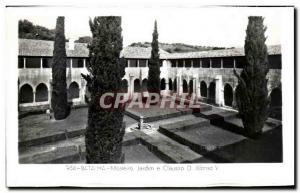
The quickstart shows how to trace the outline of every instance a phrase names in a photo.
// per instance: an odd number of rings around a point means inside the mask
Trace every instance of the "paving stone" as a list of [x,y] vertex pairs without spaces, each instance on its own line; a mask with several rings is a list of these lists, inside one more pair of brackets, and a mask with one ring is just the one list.
[[[71,138],[77,137],[81,135],[84,135],[86,127],[87,121],[87,108],[81,108],[79,109],[74,109],[71,113],[67,118],[63,120],[59,120],[49,119],[45,114],[33,115],[25,117],[19,120],[19,149],[21,150],[28,147],[36,145],[42,145],[48,143],[64,140]],[[124,114],[124,119],[125,125],[131,125],[137,123],[137,121],[125,115]]]
[[172,123],[160,125],[160,128],[171,130],[182,130],[195,128],[203,126],[206,126],[210,124],[209,121],[209,120],[202,118],[199,117],[199,118],[190,119],[181,121],[177,121]]
[[144,145],[140,144],[136,144],[136,145],[123,146],[122,150],[125,155],[125,163],[164,163],[164,162],[147,149],[148,148]]
[[138,137],[141,138],[142,143],[144,143],[153,151],[151,152],[155,152],[165,161],[171,163],[188,163],[196,161],[202,158],[203,156],[196,153],[187,147],[163,135],[158,132],[153,133],[150,135],[145,134],[141,131],[138,130],[133,133]]
[[241,141],[245,139],[245,137],[228,131],[222,129],[212,125],[206,125],[197,128],[185,129],[177,129],[160,127],[159,132],[163,133],[174,140],[179,142],[190,147],[194,151],[201,154],[205,154],[210,151],[214,151],[215,150]]
[[138,121],[140,120],[140,116],[143,116],[144,118],[144,122],[151,122],[166,119],[176,117],[178,117],[182,115],[191,114],[192,112],[192,110],[187,108],[167,108],[169,107],[164,108],[160,108],[160,105],[158,104],[156,105],[152,105],[150,110],[146,108],[137,108],[139,107],[134,108],[130,108],[126,109],[125,114],[133,118]]

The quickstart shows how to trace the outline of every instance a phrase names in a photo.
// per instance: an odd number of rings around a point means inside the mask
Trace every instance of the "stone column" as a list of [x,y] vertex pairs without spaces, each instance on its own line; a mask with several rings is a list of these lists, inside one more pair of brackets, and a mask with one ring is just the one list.
[[236,61],[233,57],[233,66],[235,70],[236,67]]
[[198,77],[195,82],[196,82],[196,95],[199,100],[201,98],[200,85],[200,80]]
[[235,109],[237,109],[236,99],[235,90],[234,88],[233,90],[233,98],[232,107]]
[[83,62],[83,67],[86,68],[86,59],[84,57]]
[[221,58],[221,69],[223,69],[223,58]]
[[133,80],[134,82],[133,78],[134,76],[129,74],[129,89],[130,87],[129,92],[129,98],[132,98],[134,93],[134,84]]
[[181,95],[182,95],[183,91],[183,83],[182,78],[180,75],[178,78],[179,82],[178,86],[179,84],[179,89],[177,90],[179,90],[178,94]]
[[34,89],[33,94],[33,103],[36,103],[36,91]]
[[166,82],[165,80],[165,89],[167,93],[169,90],[169,79],[167,78],[165,78]]
[[23,68],[25,69],[26,67],[26,58],[24,56],[23,60],[24,64]]
[[43,58],[41,58],[40,61],[40,67],[42,70],[43,66]]
[[50,110],[52,108],[51,104],[52,92],[52,80],[50,77],[49,84],[49,89],[48,93],[49,105]]
[[224,91],[223,86],[222,75],[217,75],[215,81],[216,79],[216,93],[215,91],[216,97],[216,104],[220,106],[224,106]]

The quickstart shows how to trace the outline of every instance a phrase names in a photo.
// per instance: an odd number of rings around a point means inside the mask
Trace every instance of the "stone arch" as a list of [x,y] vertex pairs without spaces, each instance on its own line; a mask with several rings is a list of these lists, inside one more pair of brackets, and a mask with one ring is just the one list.
[[183,80],[183,93],[188,93],[188,85],[186,80],[184,78]]
[[171,78],[169,78],[169,90],[173,90],[173,83]]
[[193,82],[192,78],[189,82],[189,94],[192,94],[193,92]]
[[165,78],[162,78],[160,82],[160,90],[165,90],[166,88],[166,83]]
[[271,103],[270,104],[271,107],[278,107],[282,106],[282,92],[280,88],[278,87],[277,87],[273,89],[272,90],[270,94]]
[[79,85],[78,83],[74,81],[75,82],[73,82],[69,85],[68,94],[68,98],[70,99],[74,99],[79,98],[79,94],[80,88],[79,90]]
[[270,112],[269,116],[276,119],[281,120],[282,118],[282,92],[280,87],[273,88],[270,94]]
[[121,89],[120,87],[121,93],[127,93],[128,91],[128,83],[127,79],[123,79],[121,82]]
[[35,93],[36,97],[35,98],[36,102],[41,102],[48,101],[48,88],[44,83],[40,83],[36,88],[36,92]]
[[19,95],[19,99],[20,103],[30,103],[34,102],[33,99],[33,89],[31,85],[30,87],[30,85],[26,83],[27,84],[23,84],[20,88]]
[[213,103],[214,105],[215,101],[216,91],[216,86],[215,82],[211,82],[209,85],[209,90],[208,95],[209,103]]
[[202,98],[203,97],[207,97],[207,85],[205,81],[201,81],[200,86],[200,90]]
[[143,78],[142,85],[142,91],[144,92],[148,91],[147,90],[148,85],[147,87],[148,84],[148,80],[146,77],[144,80]]
[[233,89],[231,85],[227,83],[226,83],[224,87],[224,102],[226,106],[232,106],[233,100]]
[[134,92],[140,92],[141,90],[141,84],[139,79],[135,79],[134,82]]

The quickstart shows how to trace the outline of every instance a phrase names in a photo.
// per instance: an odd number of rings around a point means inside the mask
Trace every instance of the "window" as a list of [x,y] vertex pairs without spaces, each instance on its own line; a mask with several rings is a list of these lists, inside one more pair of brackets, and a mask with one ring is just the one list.
[[43,58],[43,68],[51,68],[52,64],[52,58],[48,57],[50,58]]
[[41,62],[41,58],[37,57],[29,57],[27,58],[26,59],[26,68],[40,68]]
[[76,82],[72,82],[69,87],[69,93],[68,98],[71,99],[79,98],[79,93],[80,89],[79,91],[79,86]]
[[127,61],[129,61],[129,67],[137,67],[137,60],[131,59]]
[[171,60],[171,67],[176,67],[176,60]]
[[75,68],[83,68],[84,66],[84,62],[82,58],[73,58],[72,61],[72,67]]
[[213,58],[211,59],[212,61],[212,68],[221,68],[221,58]]
[[146,62],[147,64],[147,60],[143,60],[145,59],[141,60],[143,59],[139,60],[139,67],[147,67]]
[[232,57],[225,57],[227,58],[223,58],[223,68],[233,68],[234,66],[234,61]]
[[236,68],[243,68],[246,62],[245,56],[241,56],[243,57],[236,57],[235,60],[236,64]]
[[178,60],[178,67],[182,68],[183,66],[183,60]]
[[210,68],[210,59],[209,58],[206,58],[202,59],[202,68]]
[[193,62],[193,67],[195,68],[199,68],[200,66],[200,60],[198,59],[194,59]]
[[185,66],[186,68],[190,68],[191,66],[191,60],[185,60]]
[[24,58],[23,57],[19,57],[18,60],[18,68],[24,68]]
[[281,63],[281,55],[272,55],[268,56],[269,65],[270,69],[280,69],[282,68]]

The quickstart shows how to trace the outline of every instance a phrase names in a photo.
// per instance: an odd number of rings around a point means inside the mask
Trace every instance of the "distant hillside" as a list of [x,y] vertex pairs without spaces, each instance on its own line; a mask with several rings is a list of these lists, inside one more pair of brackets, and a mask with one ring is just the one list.
[[53,29],[49,29],[45,27],[37,25],[35,25],[31,22],[25,19],[26,20],[19,20],[19,38],[29,39],[48,40],[54,40],[55,32],[55,30]]
[[[174,43],[170,44],[166,43],[159,43],[160,50],[161,49],[162,49],[170,53],[175,53],[190,52],[205,51],[210,50],[227,49],[224,47],[217,47],[203,46],[199,46],[191,45],[180,43]],[[149,42],[140,42],[136,43],[132,43],[131,45],[128,46],[141,47],[151,47],[151,43]]]

